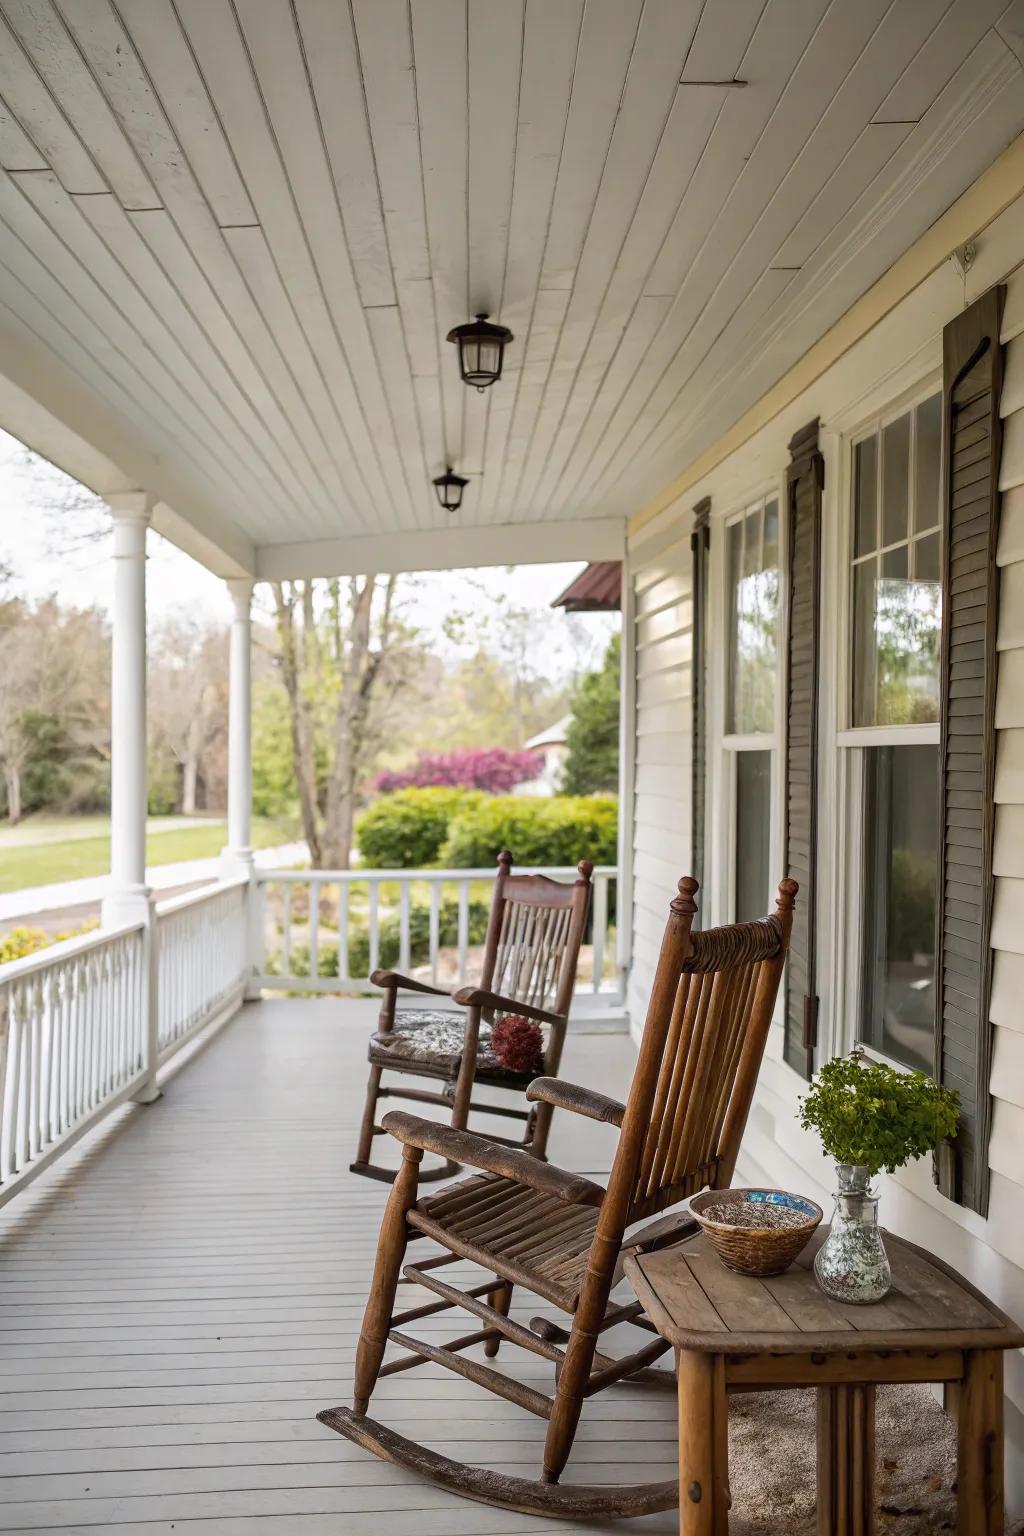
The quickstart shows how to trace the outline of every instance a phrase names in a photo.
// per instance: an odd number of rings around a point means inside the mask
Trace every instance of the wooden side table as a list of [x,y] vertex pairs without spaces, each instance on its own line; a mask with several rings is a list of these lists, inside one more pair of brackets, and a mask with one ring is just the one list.
[[817,1529],[820,1536],[869,1536],[874,1528],[874,1399],[877,1383],[947,1383],[947,1405],[958,1411],[958,1536],[1000,1536],[1003,1531],[1003,1351],[1024,1344],[1024,1332],[954,1272],[915,1246],[887,1234],[885,1240],[893,1272],[893,1290],[881,1303],[859,1307],[830,1302],[817,1287],[810,1265],[828,1230],[821,1227],[794,1267],[780,1276],[760,1280],[736,1274],[724,1267],[701,1234],[674,1248],[628,1258],[624,1269],[651,1322],[676,1347],[679,1407],[680,1536],[726,1536],[728,1529],[728,1393],[735,1391],[815,1386],[818,1392],[817,1469]]

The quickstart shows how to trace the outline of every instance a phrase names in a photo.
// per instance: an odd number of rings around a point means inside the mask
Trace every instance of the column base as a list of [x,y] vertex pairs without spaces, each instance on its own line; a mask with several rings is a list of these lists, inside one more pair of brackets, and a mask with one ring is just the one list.
[[142,1085],[136,1094],[132,1095],[131,1102],[140,1105],[149,1105],[159,1100],[163,1097],[162,1091],[157,1085],[155,1081],[148,1081]]
[[151,889],[144,884],[109,891],[101,903],[101,925],[104,929],[121,927],[135,923],[148,924],[151,918],[153,899]]
[[232,881],[251,877],[254,867],[254,850],[250,847],[225,847],[220,854],[220,878],[224,881]]

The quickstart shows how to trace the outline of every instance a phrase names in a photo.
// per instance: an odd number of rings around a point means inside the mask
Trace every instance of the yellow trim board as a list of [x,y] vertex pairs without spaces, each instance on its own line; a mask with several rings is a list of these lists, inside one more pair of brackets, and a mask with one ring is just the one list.
[[703,453],[628,521],[628,531],[634,534],[729,457],[821,377],[841,357],[949,258],[954,249],[977,235],[1024,192],[1024,134],[1018,135],[984,173],[950,206],[858,301],[815,343],[791,369]]

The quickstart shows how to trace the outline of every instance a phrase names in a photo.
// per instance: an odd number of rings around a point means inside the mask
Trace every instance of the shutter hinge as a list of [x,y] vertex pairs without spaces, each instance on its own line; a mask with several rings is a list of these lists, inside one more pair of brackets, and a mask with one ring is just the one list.
[[804,1003],[803,1032],[803,1048],[810,1051],[816,1047],[817,1041],[819,998],[815,995],[805,996]]

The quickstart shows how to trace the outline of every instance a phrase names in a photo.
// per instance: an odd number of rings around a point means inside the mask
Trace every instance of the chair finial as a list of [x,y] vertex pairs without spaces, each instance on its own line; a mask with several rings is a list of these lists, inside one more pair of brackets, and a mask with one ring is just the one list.
[[795,904],[795,899],[799,890],[799,886],[797,882],[789,877],[779,883],[776,906],[778,912],[793,911]]
[[583,859],[578,862],[577,868],[580,879],[575,883],[580,884],[589,884],[594,868],[593,862],[587,859]]
[[670,909],[678,915],[695,915],[698,910],[697,905],[694,899],[699,887],[699,883],[693,876],[683,876],[678,883],[678,894],[670,903]]
[[513,862],[513,855],[507,848],[500,851],[497,858],[497,863],[504,874],[508,874]]

